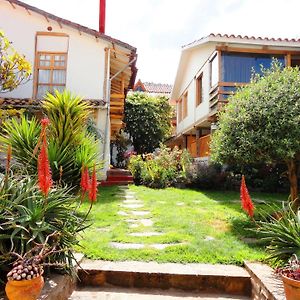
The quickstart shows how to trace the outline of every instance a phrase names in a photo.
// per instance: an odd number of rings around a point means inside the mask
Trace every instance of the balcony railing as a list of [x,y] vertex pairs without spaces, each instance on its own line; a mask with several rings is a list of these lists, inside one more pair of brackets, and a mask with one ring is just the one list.
[[197,155],[197,140],[192,143],[191,142],[190,148],[189,150],[192,157],[206,157],[210,156],[210,141],[211,137],[210,134],[199,138],[199,155]]
[[223,82],[219,82],[218,84],[211,88],[209,95],[209,99],[210,115],[212,115],[216,113],[220,110],[222,106],[228,102],[227,98],[235,93],[236,89],[236,88],[241,87],[247,84],[247,83],[224,82]]

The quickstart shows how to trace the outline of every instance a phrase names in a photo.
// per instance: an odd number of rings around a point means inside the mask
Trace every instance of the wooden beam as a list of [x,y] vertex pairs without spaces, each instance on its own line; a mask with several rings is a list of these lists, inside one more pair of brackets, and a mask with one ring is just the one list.
[[291,65],[291,55],[289,52],[286,56],[286,66],[290,67]]
[[31,13],[28,8],[25,8],[28,14],[31,15]]
[[218,46],[217,45],[216,50],[220,51],[229,52],[251,53],[266,54],[276,54],[280,55],[295,54],[300,54],[300,51],[279,50],[269,49],[269,48],[267,49],[262,47],[258,49],[252,48],[239,48],[224,46]]
[[105,49],[109,49],[112,51],[110,52],[115,52],[121,54],[121,55],[130,57],[131,55],[131,53],[127,53],[124,51],[119,50],[112,48],[107,48]]
[[16,9],[16,7],[10,0],[9,2],[14,9]]
[[221,81],[217,84],[220,86],[225,87],[223,86],[234,87],[239,87],[247,85],[249,83],[244,82],[246,83],[232,82],[225,82]]
[[123,94],[111,94],[111,98],[114,99],[124,99],[125,97],[125,95]]

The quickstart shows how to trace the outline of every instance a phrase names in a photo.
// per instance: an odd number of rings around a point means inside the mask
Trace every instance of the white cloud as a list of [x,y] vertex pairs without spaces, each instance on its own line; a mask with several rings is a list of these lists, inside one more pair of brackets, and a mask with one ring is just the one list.
[[[121,0],[107,0],[106,25],[106,33],[125,42],[137,47],[139,55],[137,65],[139,69],[137,77],[145,81],[165,82],[172,83],[174,78],[182,45],[207,35],[212,32],[217,33],[228,33],[259,36],[280,37],[299,37],[299,22],[300,0],[287,0],[283,1],[275,0],[191,0],[131,0],[127,1]],[[65,18],[96,29],[98,28],[98,15],[99,0],[84,1],[80,0],[54,0],[50,1],[28,0],[22,0],[28,3]]]

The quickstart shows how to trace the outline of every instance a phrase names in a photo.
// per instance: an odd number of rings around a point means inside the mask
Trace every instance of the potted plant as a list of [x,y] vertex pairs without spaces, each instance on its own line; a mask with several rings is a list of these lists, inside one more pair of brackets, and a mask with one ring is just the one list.
[[44,244],[38,244],[29,251],[22,256],[18,253],[12,252],[10,254],[18,258],[16,260],[13,264],[13,268],[7,273],[7,281],[5,289],[7,296],[9,300],[36,300],[39,296],[41,292],[44,285],[44,281],[43,276],[44,270],[43,265],[54,265],[56,264],[45,263],[45,258],[51,254],[55,253],[60,252],[55,250],[56,246],[49,247],[48,243],[49,237],[55,237],[56,233],[55,232],[47,236]]
[[294,254],[287,265],[287,266],[278,269],[277,271],[281,276],[284,286],[286,297],[287,300],[291,300],[300,299],[300,263],[298,257]]

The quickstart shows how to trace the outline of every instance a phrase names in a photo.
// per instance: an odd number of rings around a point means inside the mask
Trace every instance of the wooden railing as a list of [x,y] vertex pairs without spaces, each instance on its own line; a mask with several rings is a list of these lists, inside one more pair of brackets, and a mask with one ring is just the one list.
[[188,149],[190,153],[193,158],[200,157],[205,157],[210,156],[210,140],[211,138],[210,134],[199,138],[199,155],[197,155],[197,141],[195,141],[190,144],[190,148]]
[[[210,111],[213,112],[217,112],[220,108],[221,107],[229,101],[223,96],[226,95],[233,95],[235,91],[233,89],[234,88],[243,86],[247,84],[247,83],[224,82],[219,82],[216,86],[212,87],[209,94],[209,103]],[[231,88],[232,90],[224,90],[227,88]]]

